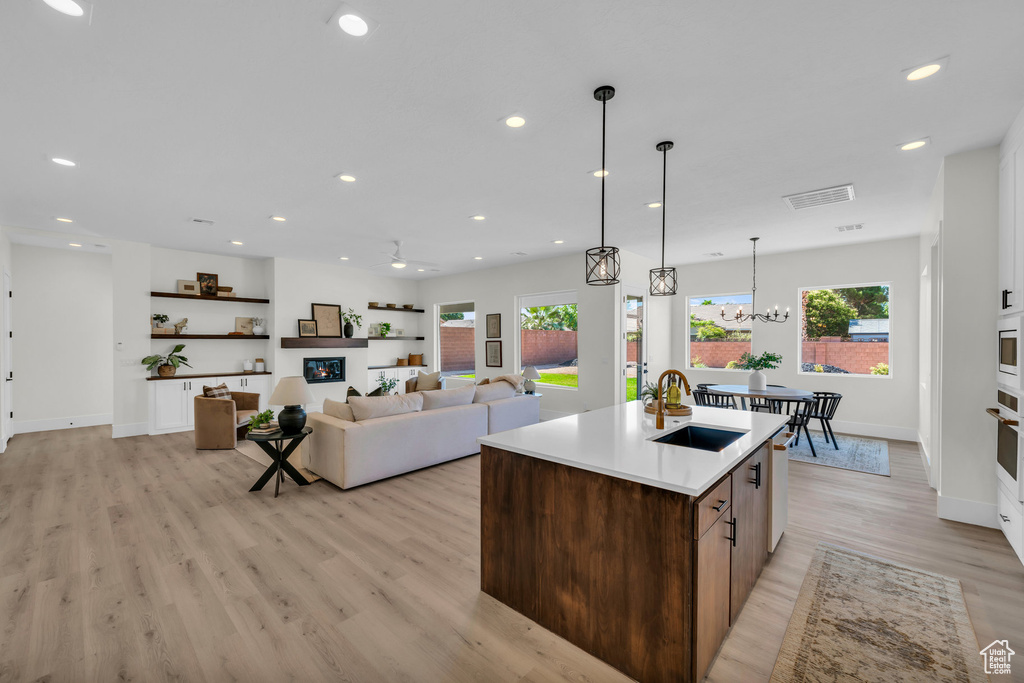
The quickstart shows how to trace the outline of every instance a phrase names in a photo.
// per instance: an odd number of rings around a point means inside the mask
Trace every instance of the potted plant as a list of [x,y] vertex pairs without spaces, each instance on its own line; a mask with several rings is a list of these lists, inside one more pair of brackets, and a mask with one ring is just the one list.
[[344,324],[343,329],[344,337],[349,338],[353,337],[355,327],[361,327],[362,316],[355,313],[353,309],[349,308],[347,312],[340,313]]
[[738,365],[741,369],[752,370],[751,374],[748,379],[748,388],[752,391],[764,391],[766,388],[766,376],[760,371],[768,369],[777,369],[782,360],[782,355],[771,352],[765,352],[757,356],[745,352],[739,359]]
[[390,394],[398,384],[398,379],[395,377],[387,377],[382,371],[378,378],[378,385],[385,394]]
[[174,348],[167,356],[157,355],[146,356],[141,362],[149,370],[157,369],[159,376],[164,377],[171,377],[175,375],[177,369],[181,364],[191,368],[186,357],[179,355],[181,351],[185,348],[185,344],[178,344]]
[[273,410],[268,409],[250,417],[248,427],[248,432],[252,432],[254,430],[263,428],[268,425],[273,421],[274,415]]
[[639,397],[644,406],[657,402],[660,395],[659,387],[655,383],[647,381],[644,385],[640,393]]
[[159,328],[163,328],[165,323],[169,322],[169,317],[165,314],[153,314],[154,327]]
[[264,324],[264,319],[261,317],[253,317],[251,319],[253,327],[252,330],[253,335],[263,335],[265,331]]
[[391,324],[387,322],[381,322],[380,325],[380,335],[382,338],[386,338],[391,329]]

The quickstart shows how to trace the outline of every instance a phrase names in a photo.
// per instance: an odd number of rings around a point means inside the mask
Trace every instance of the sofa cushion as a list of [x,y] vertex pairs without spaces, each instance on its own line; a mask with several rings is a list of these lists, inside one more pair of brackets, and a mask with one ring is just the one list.
[[425,411],[454,406],[467,405],[474,402],[476,387],[470,384],[456,389],[438,390],[428,392],[423,394],[423,410]]
[[474,403],[480,403],[487,402],[514,397],[516,393],[515,389],[511,384],[504,382],[492,382],[485,385],[476,385],[475,392]]
[[356,421],[360,421],[421,411],[423,407],[423,395],[417,391],[411,394],[370,397],[351,397],[348,402]]
[[432,373],[424,373],[423,371],[419,371],[417,376],[416,389],[418,391],[432,391],[441,389],[440,380],[440,371]]
[[325,399],[323,405],[323,414],[350,422],[354,420],[352,408],[346,403],[329,399]]
[[203,386],[203,396],[210,398],[231,398],[231,393],[226,384],[223,383],[215,387]]

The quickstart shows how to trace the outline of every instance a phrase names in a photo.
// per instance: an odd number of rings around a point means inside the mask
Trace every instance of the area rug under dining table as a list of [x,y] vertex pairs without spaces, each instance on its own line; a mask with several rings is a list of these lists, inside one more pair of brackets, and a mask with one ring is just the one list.
[[835,437],[839,447],[838,451],[830,442],[826,442],[822,433],[811,431],[811,436],[814,440],[816,456],[812,454],[808,445],[806,435],[802,434],[798,445],[790,445],[787,457],[791,460],[885,476],[890,476],[888,444],[885,440],[858,437],[840,434]]

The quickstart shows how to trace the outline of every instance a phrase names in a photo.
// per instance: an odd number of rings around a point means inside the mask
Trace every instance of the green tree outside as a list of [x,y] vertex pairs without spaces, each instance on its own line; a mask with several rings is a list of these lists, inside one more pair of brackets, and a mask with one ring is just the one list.
[[521,329],[536,330],[563,330],[578,331],[577,304],[568,304],[570,305],[531,307],[523,309],[521,313]]
[[805,311],[805,326],[807,338],[816,339],[823,337],[841,337],[849,335],[849,321],[858,317],[858,311],[847,303],[835,290],[812,290],[807,293]]

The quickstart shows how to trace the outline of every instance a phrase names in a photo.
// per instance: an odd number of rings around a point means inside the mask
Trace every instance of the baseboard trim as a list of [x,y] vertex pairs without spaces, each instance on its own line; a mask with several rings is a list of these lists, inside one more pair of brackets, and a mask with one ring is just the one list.
[[148,434],[148,423],[143,422],[139,423],[132,423],[120,425],[113,425],[112,430],[112,438],[121,438],[144,435]]
[[112,423],[112,414],[107,414],[36,420],[14,420],[13,425],[13,434],[20,434],[103,425],[108,425]]
[[991,528],[1001,528],[997,522],[997,505],[990,503],[985,503],[960,499],[938,494],[937,499],[937,516],[942,519]]
[[[837,433],[869,437],[908,441],[919,443],[917,429],[892,426],[832,420],[831,427]],[[812,431],[820,431],[820,424],[812,422],[809,426]]]

